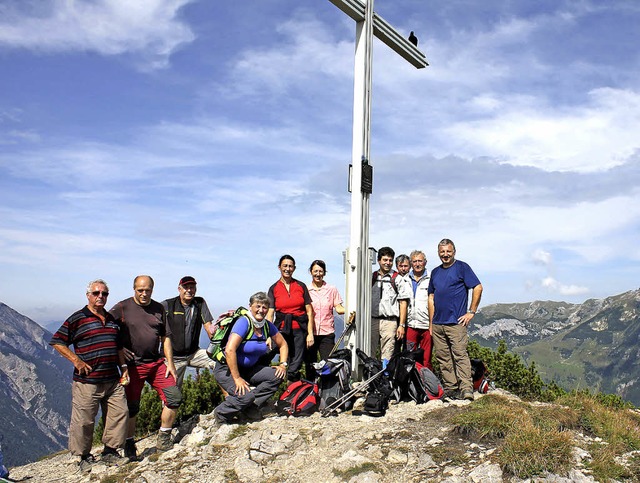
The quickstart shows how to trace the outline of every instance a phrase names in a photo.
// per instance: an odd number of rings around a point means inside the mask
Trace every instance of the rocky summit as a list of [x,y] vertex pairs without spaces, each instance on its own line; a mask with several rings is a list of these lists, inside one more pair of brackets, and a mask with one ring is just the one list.
[[[137,442],[141,461],[117,466],[108,466],[98,461],[88,473],[80,473],[76,459],[65,451],[42,461],[11,469],[11,477],[20,481],[55,482],[121,482],[144,483],[173,482],[378,482],[480,482],[521,481],[504,473],[496,461],[498,443],[474,439],[458,430],[447,420],[472,402],[465,401],[433,401],[420,405],[404,402],[391,405],[385,416],[374,419],[357,411],[360,400],[353,412],[323,418],[319,413],[303,418],[268,416],[262,421],[244,425],[219,425],[211,414],[197,417],[174,430],[175,447],[164,453],[155,452],[155,435]],[[573,468],[565,476],[547,474],[528,481],[579,482],[595,482],[583,465],[590,457],[588,449],[594,440],[576,432],[573,436],[575,442]],[[491,392],[517,401],[516,397],[499,389]],[[99,455],[102,448],[94,447],[94,454]]]

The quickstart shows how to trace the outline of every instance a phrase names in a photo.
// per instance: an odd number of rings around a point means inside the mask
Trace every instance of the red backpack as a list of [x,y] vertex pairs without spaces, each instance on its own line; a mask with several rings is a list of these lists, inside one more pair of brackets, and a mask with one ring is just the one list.
[[280,416],[308,416],[318,409],[319,398],[318,385],[304,380],[292,382],[282,394],[276,404],[276,408]]
[[474,390],[480,393],[485,394],[491,389],[491,383],[487,377],[489,372],[487,367],[485,363],[480,359],[471,359],[472,375],[473,386]]

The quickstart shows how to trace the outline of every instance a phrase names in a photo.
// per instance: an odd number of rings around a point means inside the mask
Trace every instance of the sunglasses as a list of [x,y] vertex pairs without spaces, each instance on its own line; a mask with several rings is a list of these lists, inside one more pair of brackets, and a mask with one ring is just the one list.
[[92,295],[96,297],[100,295],[105,298],[109,295],[109,292],[105,291],[92,291],[91,294]]

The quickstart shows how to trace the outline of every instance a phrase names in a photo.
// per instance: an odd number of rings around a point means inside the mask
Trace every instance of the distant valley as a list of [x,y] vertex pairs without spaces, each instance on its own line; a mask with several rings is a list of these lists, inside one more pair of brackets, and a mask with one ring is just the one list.
[[483,307],[474,319],[470,335],[483,346],[496,347],[499,340],[504,339],[510,351],[521,354],[528,363],[534,361],[543,378],[548,381],[553,380],[566,389],[583,388],[617,394],[640,407],[640,366],[637,362],[640,354],[640,289],[603,299],[591,299],[581,304],[571,304],[560,302],[537,302],[512,304],[495,304]]

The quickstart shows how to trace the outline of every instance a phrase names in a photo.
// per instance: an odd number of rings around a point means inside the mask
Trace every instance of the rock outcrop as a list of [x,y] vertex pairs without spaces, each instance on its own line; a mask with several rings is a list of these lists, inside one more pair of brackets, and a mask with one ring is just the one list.
[[[262,421],[245,425],[218,425],[212,415],[203,415],[179,430],[174,430],[178,443],[167,453],[155,453],[155,436],[139,441],[138,448],[143,457],[142,461],[113,468],[98,462],[88,474],[79,473],[76,460],[67,453],[56,455],[44,461],[12,469],[12,478],[43,482],[59,482],[122,481],[140,483],[175,482],[323,482],[417,482],[434,481],[451,483],[519,481],[505,474],[495,460],[496,442],[475,441],[456,431],[447,420],[470,402],[464,401],[451,402],[431,401],[425,404],[401,403],[392,405],[384,417],[374,418],[353,412],[325,418],[318,413],[305,418],[268,417]],[[566,475],[544,475],[534,481],[575,482],[594,482],[582,463],[590,457],[588,451],[590,441],[579,434],[575,434],[574,468]],[[512,398],[508,393],[496,389],[496,393]]]

